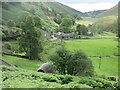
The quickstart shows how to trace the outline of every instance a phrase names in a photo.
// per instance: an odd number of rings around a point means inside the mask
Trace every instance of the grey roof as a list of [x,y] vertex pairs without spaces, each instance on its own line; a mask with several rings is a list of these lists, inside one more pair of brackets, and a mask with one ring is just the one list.
[[77,38],[79,36],[75,33],[56,33],[55,36],[61,38]]
[[43,70],[45,73],[49,67],[50,64],[51,66],[51,63],[49,62],[45,63],[44,63],[37,69],[39,70]]

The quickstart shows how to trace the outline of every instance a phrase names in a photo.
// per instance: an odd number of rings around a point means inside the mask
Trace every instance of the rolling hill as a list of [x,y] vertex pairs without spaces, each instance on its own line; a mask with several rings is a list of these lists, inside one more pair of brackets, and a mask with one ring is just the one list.
[[118,4],[116,5],[110,9],[106,11],[104,11],[104,12],[99,14],[97,17],[99,17],[100,19],[100,17],[113,16],[118,16]]
[[12,20],[17,24],[19,21],[19,17],[24,13],[22,12],[27,12],[31,14],[32,15],[36,15],[40,17],[44,28],[48,27],[46,28],[51,31],[55,30],[55,29],[58,25],[55,23],[53,19],[58,16],[60,15],[61,16],[68,15],[68,13],[71,17],[76,18],[80,18],[81,16],[85,16],[86,14],[73,9],[67,6],[57,2],[33,2],[35,3],[31,2],[33,3],[27,2],[7,2],[5,3],[6,2],[2,3],[2,15],[3,25],[5,22],[5,26],[6,24],[8,21],[8,20]]
[[98,16],[98,15],[103,13],[104,12],[108,10],[96,10],[94,11],[85,12],[88,16],[93,18]]
[[97,21],[94,22],[92,26],[94,26],[91,28],[96,28],[97,26],[98,31],[96,29],[96,32],[102,32],[107,31],[108,32],[112,32],[117,34],[118,32],[118,22],[117,24],[118,18],[118,5],[115,5],[115,6],[109,9],[108,10],[101,13],[96,16],[97,20]]

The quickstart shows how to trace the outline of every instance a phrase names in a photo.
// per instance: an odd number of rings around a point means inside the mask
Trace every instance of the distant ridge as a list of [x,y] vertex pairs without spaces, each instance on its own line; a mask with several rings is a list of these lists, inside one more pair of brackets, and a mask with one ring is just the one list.
[[97,17],[101,17],[112,16],[118,16],[118,4],[116,5],[110,9],[106,11],[105,11],[97,16]]

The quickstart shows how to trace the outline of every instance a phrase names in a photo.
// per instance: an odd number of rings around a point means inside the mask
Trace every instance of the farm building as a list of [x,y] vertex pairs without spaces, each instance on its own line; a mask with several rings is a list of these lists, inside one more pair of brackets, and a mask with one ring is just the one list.
[[48,73],[54,72],[54,68],[55,69],[52,63],[51,62],[47,62],[45,63],[44,63],[38,68],[37,72],[46,72],[44,73],[50,72]]
[[78,38],[78,34],[74,33],[75,32],[69,33],[65,33],[59,32],[55,34],[55,37],[63,39],[76,38]]
[[86,36],[93,36],[93,33],[92,32],[88,32],[87,31]]

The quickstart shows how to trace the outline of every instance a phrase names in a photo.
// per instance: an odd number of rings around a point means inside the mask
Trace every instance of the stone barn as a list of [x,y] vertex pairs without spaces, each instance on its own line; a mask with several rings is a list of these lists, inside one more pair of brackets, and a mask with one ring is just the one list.
[[93,33],[92,32],[88,32],[87,31],[86,36],[93,36]]
[[45,62],[47,63],[43,63],[38,69],[37,72],[49,73],[53,73],[55,70],[55,69],[54,65],[50,62]]
[[69,33],[65,33],[59,32],[55,34],[55,37],[63,39],[64,39],[77,38],[78,38],[78,34],[74,33],[75,32]]

